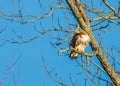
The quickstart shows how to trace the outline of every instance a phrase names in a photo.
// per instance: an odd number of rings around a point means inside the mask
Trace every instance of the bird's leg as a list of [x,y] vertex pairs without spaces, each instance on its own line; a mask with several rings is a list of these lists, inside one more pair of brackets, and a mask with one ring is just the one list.
[[69,46],[70,50],[74,51],[78,53],[78,50],[74,48],[71,46],[70,47]]
[[95,49],[94,49],[91,55],[91,56],[95,56],[99,51],[99,49],[97,48]]
[[82,54],[85,52],[83,51],[79,51],[78,49],[74,48],[71,46],[70,45],[70,50],[72,50],[77,53]]
[[81,52],[82,55],[87,57],[91,57],[95,56],[98,52],[99,50],[98,49],[94,49],[92,53],[92,54],[87,53],[83,52]]

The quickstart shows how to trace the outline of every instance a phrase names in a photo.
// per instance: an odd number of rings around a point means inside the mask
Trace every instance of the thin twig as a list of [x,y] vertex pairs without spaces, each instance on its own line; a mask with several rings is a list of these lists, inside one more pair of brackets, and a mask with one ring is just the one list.
[[64,82],[56,79],[52,76],[48,69],[48,67],[45,62],[43,55],[41,56],[43,63],[44,67],[49,77],[54,81],[59,84],[63,86],[67,86]]

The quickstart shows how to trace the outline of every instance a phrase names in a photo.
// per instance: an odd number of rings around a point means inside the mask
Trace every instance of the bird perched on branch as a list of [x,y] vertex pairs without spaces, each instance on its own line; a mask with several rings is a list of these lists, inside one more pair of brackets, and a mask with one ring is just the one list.
[[88,36],[87,32],[86,32],[83,30],[78,30],[77,32],[73,37],[70,43],[70,48],[73,48],[71,49],[70,58],[72,59],[76,59],[78,57],[78,53],[84,53],[84,50],[88,45],[90,41],[90,37]]

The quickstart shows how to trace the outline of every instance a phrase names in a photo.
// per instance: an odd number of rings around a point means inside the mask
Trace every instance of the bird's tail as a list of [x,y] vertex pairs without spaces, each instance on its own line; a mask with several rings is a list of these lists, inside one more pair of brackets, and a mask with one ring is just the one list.
[[73,51],[70,53],[70,58],[73,59],[77,59],[78,55],[79,54]]

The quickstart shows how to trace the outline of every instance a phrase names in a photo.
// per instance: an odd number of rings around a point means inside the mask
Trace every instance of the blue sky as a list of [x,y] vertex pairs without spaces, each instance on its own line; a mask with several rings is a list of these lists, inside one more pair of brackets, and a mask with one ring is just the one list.
[[[64,83],[68,84],[67,85],[67,86],[71,86],[70,78],[70,74],[73,80],[73,81],[77,80],[77,85],[82,86],[83,86],[85,81],[84,79],[88,79],[87,78],[82,68],[78,66],[76,62],[74,60],[70,60],[68,56],[66,56],[63,54],[60,56],[58,56],[57,51],[50,43],[51,42],[53,43],[57,41],[51,37],[56,36],[62,38],[66,36],[60,32],[51,32],[38,38],[30,42],[26,43],[20,44],[5,42],[5,44],[4,45],[0,47],[0,80],[2,80],[3,76],[4,75],[5,75],[5,79],[2,82],[2,86],[53,86],[60,86],[52,80],[53,79],[50,79],[45,70],[43,62],[41,57],[43,56],[45,61],[48,66],[49,71],[53,71],[50,73],[57,78],[55,79],[62,79]],[[23,38],[28,39],[38,34],[40,34],[34,30],[36,26],[37,30],[41,31],[55,27],[58,28],[58,17],[59,15],[60,22],[63,28],[69,29],[68,28],[68,23],[65,22],[69,22],[62,18],[64,18],[64,16],[60,10],[61,9],[56,9],[53,15],[53,20],[52,22],[52,17],[49,17],[33,23],[23,24],[18,23],[13,21],[9,21],[2,18],[0,18],[0,27],[6,27],[5,31],[4,32],[0,34],[0,39],[3,38],[10,40],[13,39],[19,41],[19,40],[15,35],[13,32],[14,31],[18,34],[23,36]],[[25,15],[30,15],[37,16],[41,17],[42,16],[50,11],[50,7],[59,5],[55,2],[55,0],[26,0],[20,0],[20,7],[22,10],[22,14]],[[116,35],[119,35],[119,31],[118,26],[115,26],[111,25],[111,27],[117,27],[111,32],[106,33],[104,32],[99,32],[100,33],[102,38],[103,38],[104,43],[103,43],[105,47],[109,49],[114,45],[116,45],[116,46],[120,44],[120,40],[118,36]],[[0,3],[0,7],[2,10],[4,14],[9,15],[14,14],[18,14],[18,0],[1,0]],[[71,18],[71,14],[69,11],[67,15],[70,20],[74,20],[73,21],[72,23],[76,23],[76,21],[73,16]],[[17,59],[17,62],[6,74],[4,74],[5,72],[7,67],[10,66],[16,62]],[[57,48],[64,48],[68,47],[68,42]],[[98,36],[97,38],[98,33],[97,31],[93,32],[98,41]],[[43,10],[43,12],[40,7],[39,1],[41,1]],[[98,60],[95,58],[92,59],[99,64]],[[88,84],[92,86],[93,85],[89,80],[87,84]],[[87,52],[90,52],[90,47],[88,47]],[[91,65],[91,71],[94,71],[94,67],[93,69]],[[107,79],[108,78],[106,75],[102,75]],[[26,21],[30,18],[26,18],[24,20]],[[77,60],[81,62],[81,59],[80,58]],[[0,43],[4,42],[5,41],[1,40]],[[116,37],[118,39],[113,39]],[[20,57],[18,61],[18,57]],[[88,15],[92,16],[91,14]],[[66,35],[69,36],[69,34]]]

